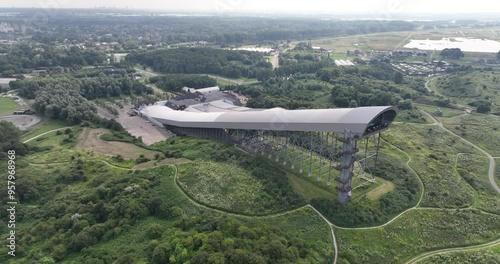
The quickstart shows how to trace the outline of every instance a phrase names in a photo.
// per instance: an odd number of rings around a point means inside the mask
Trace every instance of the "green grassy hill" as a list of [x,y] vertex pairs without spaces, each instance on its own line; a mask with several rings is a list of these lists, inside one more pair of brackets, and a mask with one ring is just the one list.
[[[174,182],[178,171],[175,166],[165,166],[139,170],[126,169],[110,165],[111,158],[94,153],[90,150],[80,150],[71,148],[76,142],[64,143],[69,136],[65,134],[59,135],[53,133],[27,144],[38,152],[19,159],[17,170],[17,180],[20,204],[18,208],[17,243],[16,259],[9,259],[4,246],[0,251],[1,263],[51,263],[55,261],[63,263],[151,263],[182,263],[190,259],[192,263],[216,263],[218,259],[227,259],[234,263],[244,263],[253,260],[257,263],[274,262],[278,259],[286,259],[290,262],[317,263],[331,263],[334,254],[329,226],[313,211],[305,207],[284,214],[261,217],[249,217],[227,214],[207,208],[190,199]],[[0,232],[4,237],[9,230],[3,223],[0,227]],[[72,129],[75,136],[82,129]],[[3,209],[1,217],[7,217]]]

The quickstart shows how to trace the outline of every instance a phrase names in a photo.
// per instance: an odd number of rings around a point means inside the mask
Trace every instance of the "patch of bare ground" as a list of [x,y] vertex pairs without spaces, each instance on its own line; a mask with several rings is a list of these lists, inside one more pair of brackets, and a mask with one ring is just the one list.
[[141,154],[150,159],[154,159],[156,154],[164,155],[162,153],[155,151],[148,150],[144,149],[132,144],[123,142],[109,141],[105,141],[100,138],[101,135],[110,131],[106,129],[98,129],[84,128],[84,129],[79,138],[76,146],[77,148],[90,150],[97,153],[109,156],[114,156],[121,155],[125,159],[137,159]]

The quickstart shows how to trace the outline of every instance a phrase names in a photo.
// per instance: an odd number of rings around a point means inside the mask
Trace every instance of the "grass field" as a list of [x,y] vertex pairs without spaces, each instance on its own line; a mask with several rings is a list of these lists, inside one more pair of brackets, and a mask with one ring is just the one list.
[[395,122],[418,123],[421,124],[429,124],[433,123],[432,119],[427,116],[416,109],[411,109],[413,110],[400,110],[395,120]]
[[374,189],[370,191],[367,193],[366,194],[367,197],[372,200],[376,200],[382,196],[382,195],[391,191],[394,190],[395,187],[393,183],[379,178],[378,180],[382,182],[382,184]]
[[469,185],[475,190],[476,194],[474,207],[482,210],[497,214],[500,214],[500,194],[495,191],[492,187],[487,176],[488,175],[489,161],[485,155],[458,154],[456,157],[456,170],[462,178],[466,180]]
[[442,253],[424,259],[418,262],[420,264],[426,264],[439,263],[446,264],[459,263],[466,264],[489,263],[500,263],[500,245],[496,245],[488,248],[471,250]]
[[[74,128],[72,132],[74,141],[67,143],[62,142],[70,136],[65,134],[57,135],[53,132],[27,144],[33,147],[38,147],[41,152],[24,157],[20,157],[17,169],[19,188],[23,205],[16,211],[24,217],[16,226],[16,230],[20,235],[17,260],[30,262],[55,260],[65,262],[84,263],[90,260],[111,262],[133,256],[133,263],[149,263],[154,249],[158,244],[171,245],[175,248],[181,247],[183,253],[172,250],[177,259],[182,259],[185,249],[192,253],[199,249],[190,247],[186,241],[209,241],[215,236],[223,236],[225,251],[229,245],[250,251],[258,247],[255,241],[265,233],[271,239],[279,239],[286,245],[285,250],[292,245],[299,245],[300,258],[305,259],[310,263],[332,263],[334,253],[329,227],[311,208],[304,208],[281,215],[265,217],[248,217],[228,215],[198,206],[179,190],[174,181],[175,170],[173,166],[164,166],[138,170],[126,170],[112,167],[103,163],[108,157],[86,150],[73,149],[82,129]],[[158,199],[164,207],[160,207],[158,215],[149,216],[148,199]],[[83,244],[84,250],[75,250],[76,242],[90,234],[92,238]],[[70,218],[78,213],[84,217],[73,226]],[[0,249],[0,263],[6,261],[6,246]],[[101,220],[93,220],[98,214],[99,204],[103,205]],[[0,235],[6,236],[7,228],[0,228]],[[80,169],[83,177],[75,178],[75,173]],[[35,161],[40,165],[29,165],[26,161]],[[178,160],[169,159],[164,162],[170,163]],[[6,169],[3,162],[0,169]],[[268,243],[260,240],[259,244]]]
[[441,119],[444,125],[451,131],[461,136],[479,146],[494,156],[500,156],[500,117],[491,115],[477,114],[469,114],[467,115],[458,116],[450,118]]
[[445,248],[480,244],[492,241],[499,238],[500,220],[500,215],[487,214],[476,210],[428,210],[421,209],[410,211],[386,227],[368,230],[334,230],[340,246],[339,251],[340,257],[352,263],[402,263],[423,252]]
[[[494,32],[500,30],[497,28],[485,28],[451,29],[440,28],[439,30],[429,29],[422,30],[420,29],[409,32],[390,32],[370,34],[353,36],[315,39],[311,40],[312,45],[334,50],[332,52],[343,53],[349,50],[355,50],[357,49],[364,52],[369,52],[373,50],[384,50],[403,49],[403,46],[408,43],[410,39],[428,39],[439,40],[445,37],[454,37],[485,38],[495,40],[500,40],[500,35]],[[292,46],[297,44],[299,42],[297,41],[291,43]],[[480,54],[483,58],[486,54]]]
[[392,32],[390,33],[376,34],[372,34],[353,36],[346,37],[326,38],[311,40],[312,46],[317,46],[328,49],[333,50],[334,53],[345,53],[349,50],[358,50],[366,52],[373,50],[392,50],[407,37],[411,33],[407,32]]
[[407,153],[411,158],[409,165],[418,173],[424,184],[425,190],[422,202],[422,206],[451,208],[456,208],[465,207],[473,204],[474,198],[472,189],[467,183],[454,169],[455,160],[457,153],[468,153],[480,155],[478,151],[458,140],[444,131],[433,126],[424,126],[412,124],[392,124],[391,133],[384,134],[384,139]]
[[198,162],[179,165],[179,183],[190,196],[204,204],[229,211],[247,214],[266,214],[289,209],[291,208],[282,206],[281,200],[275,199],[274,195],[267,192],[261,182],[248,171],[236,165],[227,163],[203,162]]
[[[446,75],[433,79],[429,84],[431,90],[435,90],[441,94],[452,98],[460,104],[466,105],[467,104],[481,99],[488,100],[496,105],[500,105],[500,96],[497,95],[500,93],[500,79],[495,72],[483,72],[476,71],[462,75]],[[496,112],[500,109],[493,107],[492,112]]]
[[23,107],[16,103],[13,99],[9,98],[0,98],[0,116],[11,115],[12,115],[15,110],[19,110],[23,108]]
[[495,180],[498,186],[500,186],[500,157],[497,157],[495,160]]
[[290,173],[286,173],[288,180],[292,187],[295,192],[300,194],[308,201],[315,198],[319,198],[336,199],[336,195],[333,191],[329,190],[325,190],[325,189],[315,185],[303,178]]
[[[461,110],[449,108],[441,107],[439,107],[443,115],[441,116],[443,117],[451,117],[464,114],[465,112]],[[434,106],[426,105],[418,105],[417,108],[420,109],[427,111],[427,112],[432,114],[436,111],[438,107]]]
[[56,129],[67,127],[69,126],[68,124],[62,121],[44,118],[41,122],[30,128],[21,136],[21,141],[23,142],[29,139],[49,131]]
[[168,159],[157,160],[153,160],[135,165],[133,168],[134,169],[143,169],[160,166],[173,165],[187,163],[191,162],[190,160],[182,158],[177,159],[175,158],[166,158]]

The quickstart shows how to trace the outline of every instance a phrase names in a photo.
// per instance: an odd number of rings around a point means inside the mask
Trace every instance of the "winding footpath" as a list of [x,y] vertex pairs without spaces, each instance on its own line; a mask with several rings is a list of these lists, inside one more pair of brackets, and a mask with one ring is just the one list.
[[475,148],[481,152],[486,156],[488,157],[489,161],[489,168],[488,175],[491,186],[499,193],[500,193],[500,188],[495,181],[494,177],[495,167],[495,158],[490,154],[478,146],[467,140],[458,135],[444,127],[442,123],[434,116],[425,111],[421,110],[420,111],[430,117],[434,122],[434,124],[438,126],[447,132],[457,137],[464,142],[469,145]]
[[500,245],[500,239],[484,244],[470,246],[451,248],[444,249],[428,252],[421,254],[407,262],[407,264],[412,264],[420,261],[426,258],[444,253],[454,252],[475,250],[487,248],[495,246]]
[[[408,158],[406,165],[416,174],[422,187],[422,190],[420,198],[416,205],[402,212],[387,222],[378,226],[354,228],[339,227],[332,223],[315,208],[309,204],[301,207],[281,212],[264,215],[246,215],[234,213],[204,205],[193,199],[188,195],[184,191],[178,182],[178,169],[176,165],[166,165],[174,167],[175,171],[174,178],[174,183],[180,192],[193,204],[199,207],[209,210],[238,217],[256,218],[263,217],[276,217],[292,213],[307,208],[311,209],[326,222],[330,229],[333,242],[334,252],[335,252],[333,264],[337,264],[338,254],[338,246],[334,232],[334,228],[346,230],[361,230],[382,228],[392,223],[406,213],[412,210],[426,210],[430,209],[441,210],[448,210],[441,208],[429,208],[419,207],[424,195],[424,185],[417,172],[409,165],[411,157],[404,151],[384,140],[387,143],[392,147],[404,153]],[[432,256],[449,252],[466,251],[481,249],[500,245],[500,239],[494,241],[479,245],[442,249],[423,253],[406,262],[408,264],[417,262]],[[434,124],[440,127],[449,133],[457,137],[469,145],[477,149],[487,156],[490,160],[489,173],[489,179],[491,184],[496,191],[500,193],[500,189],[494,180],[495,159],[499,157],[494,157],[476,145],[445,128],[439,120],[426,111],[420,110],[423,113],[429,116],[434,122]],[[72,127],[64,127],[46,132],[29,139],[22,143],[26,143],[45,135],[56,131],[66,129]],[[100,160],[105,164],[116,169],[127,170],[138,170],[126,168],[116,166],[104,160]],[[31,165],[36,166],[51,165],[49,164],[40,164],[27,162]],[[68,162],[50,163],[53,164],[60,164]]]
[[74,127],[62,127],[64,128],[60,128],[48,131],[36,136],[24,141],[23,144],[27,143],[31,141],[47,134],[61,130],[67,129],[70,128],[70,129]]

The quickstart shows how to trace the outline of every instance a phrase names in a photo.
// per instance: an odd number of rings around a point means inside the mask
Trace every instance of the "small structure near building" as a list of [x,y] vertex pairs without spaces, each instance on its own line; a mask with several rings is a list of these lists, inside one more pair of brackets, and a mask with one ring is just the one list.
[[221,89],[217,86],[213,86],[215,87],[210,87],[198,89],[191,88],[187,87],[183,87],[181,90],[186,93],[195,93],[197,92],[201,94],[206,94],[214,92],[219,92],[220,90]]
[[16,115],[22,115],[30,114],[34,113],[30,110],[32,109],[22,109],[20,110],[14,111],[13,114]]
[[443,115],[443,114],[440,108],[438,107],[434,113],[434,115],[438,117],[442,117]]

